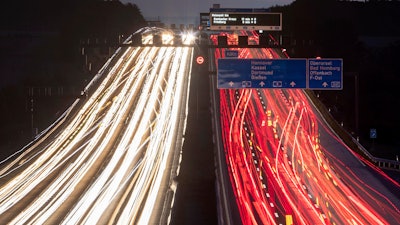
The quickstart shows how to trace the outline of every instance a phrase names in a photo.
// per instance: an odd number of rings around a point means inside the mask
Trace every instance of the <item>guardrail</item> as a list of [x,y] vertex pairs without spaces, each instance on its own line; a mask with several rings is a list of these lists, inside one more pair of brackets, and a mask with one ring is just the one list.
[[378,167],[385,169],[393,170],[397,170],[400,171],[400,163],[399,161],[384,159],[380,158],[376,158],[374,157],[376,161],[375,163],[379,166]]
[[371,160],[374,164],[383,169],[393,170],[397,170],[400,171],[400,161],[392,160],[381,158],[375,157],[366,150],[357,140],[353,138],[353,142],[357,144],[359,149]]
[[375,157],[370,153],[350,134],[345,130],[338,123],[329,112],[323,104],[315,95],[312,91],[306,90],[307,95],[321,113],[325,115],[325,119],[329,124],[336,132],[345,143],[352,149],[377,166],[382,169],[393,170],[400,171],[400,161],[386,159]]

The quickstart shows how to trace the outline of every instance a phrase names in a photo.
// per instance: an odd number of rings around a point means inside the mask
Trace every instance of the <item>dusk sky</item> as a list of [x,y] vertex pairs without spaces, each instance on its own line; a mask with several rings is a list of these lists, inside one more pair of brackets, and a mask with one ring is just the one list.
[[146,20],[152,20],[159,19],[166,24],[176,23],[177,24],[199,24],[199,12],[208,12],[211,7],[215,4],[220,4],[220,8],[268,8],[277,5],[283,6],[291,3],[295,0],[216,0],[162,0],[164,1],[156,0],[119,0],[123,3],[130,3],[138,5],[138,6]]

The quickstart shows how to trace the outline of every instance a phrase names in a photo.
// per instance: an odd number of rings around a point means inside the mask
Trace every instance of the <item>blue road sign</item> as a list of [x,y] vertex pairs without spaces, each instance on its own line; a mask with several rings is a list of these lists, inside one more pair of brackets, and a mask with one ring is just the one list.
[[225,58],[238,58],[239,55],[239,51],[237,50],[225,50]]
[[327,90],[325,89],[334,90],[343,90],[343,70],[342,66],[343,64],[342,59],[308,59],[308,89],[314,89]]
[[307,63],[307,59],[234,59],[220,58],[218,61],[217,74],[218,82],[217,86],[219,89],[240,88],[306,88],[307,82],[307,75],[306,71]]
[[370,138],[373,139],[377,138],[377,132],[375,128],[371,128],[370,131]]

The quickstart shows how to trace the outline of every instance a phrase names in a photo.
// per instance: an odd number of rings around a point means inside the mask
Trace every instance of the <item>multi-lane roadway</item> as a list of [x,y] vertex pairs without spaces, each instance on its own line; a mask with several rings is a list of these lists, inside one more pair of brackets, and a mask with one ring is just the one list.
[[[147,46],[128,47],[129,43],[120,49],[85,89],[82,94],[66,112],[46,130],[19,152],[0,163],[0,221],[4,224],[168,224],[176,188],[174,180],[179,173],[183,138],[185,131],[193,47],[175,46]],[[238,212],[239,221],[232,222],[230,218],[220,218],[228,224],[400,224],[400,214],[399,185],[346,146],[326,123],[306,92],[298,89],[245,89],[220,89],[215,96],[217,100],[216,108],[218,125],[216,142],[217,146],[218,171],[226,172],[227,181],[218,173],[219,190],[225,190],[224,202],[219,202],[221,211]],[[288,57],[281,49],[259,48],[238,48],[240,58],[275,58]],[[153,30],[143,30],[143,43],[151,43]],[[225,57],[223,49],[217,48],[212,51],[214,60]],[[163,35],[162,43],[173,43],[173,36]],[[235,42],[238,35],[226,34],[229,42]],[[250,35],[249,41],[257,43],[258,35]],[[227,200],[229,193],[233,193],[233,199]],[[215,35],[211,40],[216,41]]]
[[[193,47],[163,47],[149,46],[147,47],[125,47],[118,50],[110,64],[82,92],[82,96],[67,110],[65,114],[22,151],[2,162],[0,169],[0,224],[165,224],[170,214],[176,186],[173,180],[179,172],[179,166],[186,120],[189,85]],[[143,43],[151,43],[153,30],[143,30]],[[165,34],[163,41],[167,43],[171,42],[173,37]]]
[[[219,164],[227,167],[230,183],[242,224],[400,224],[400,201],[398,193],[400,186],[375,167],[347,147],[327,124],[306,93],[299,89],[260,89],[244,88],[242,89],[219,89],[218,93],[219,117],[225,162]],[[278,48],[237,48],[239,58],[279,58],[288,56]],[[214,60],[225,57],[224,49],[215,49]],[[238,34],[220,34],[227,35],[228,42],[236,43]],[[249,42],[257,42],[257,35],[250,37]],[[218,42],[214,36],[213,41]]]

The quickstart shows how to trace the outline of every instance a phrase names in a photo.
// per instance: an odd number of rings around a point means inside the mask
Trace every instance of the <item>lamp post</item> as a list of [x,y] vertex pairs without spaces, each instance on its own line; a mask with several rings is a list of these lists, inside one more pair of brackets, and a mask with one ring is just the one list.
[[358,138],[359,132],[359,83],[358,72],[346,72],[345,75],[351,77],[353,77],[354,81],[354,110],[355,122],[354,126],[355,132],[355,134]]

